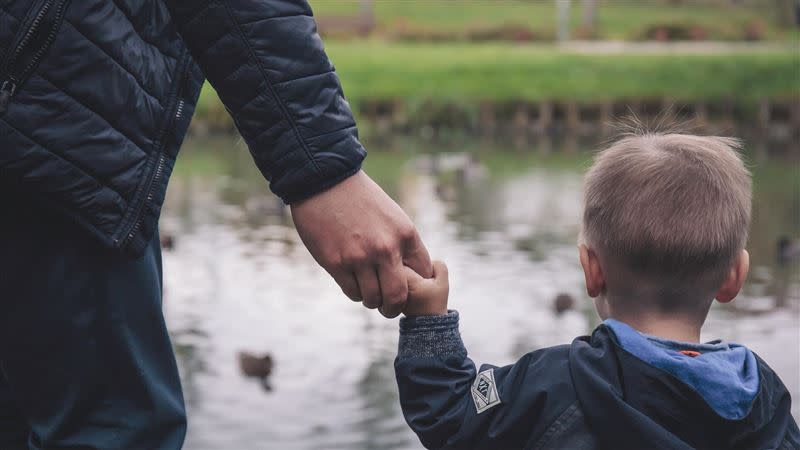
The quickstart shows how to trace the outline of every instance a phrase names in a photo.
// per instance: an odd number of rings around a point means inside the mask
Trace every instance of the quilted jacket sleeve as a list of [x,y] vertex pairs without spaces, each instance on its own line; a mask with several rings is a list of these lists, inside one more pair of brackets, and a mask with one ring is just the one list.
[[359,170],[366,153],[359,141],[355,122],[332,64],[325,53],[308,3],[304,0],[168,0],[171,12],[183,38],[208,79],[218,93],[248,145],[258,167],[270,182],[271,189],[287,203],[301,200],[336,184]]
[[406,420],[426,448],[435,449],[488,449],[529,448],[544,435],[546,430],[554,421],[575,399],[567,368],[566,347],[546,349],[527,354],[514,364],[501,367],[485,364],[478,370],[468,357],[458,329],[459,315],[455,310],[446,315],[401,318],[398,355],[394,363],[402,409]]

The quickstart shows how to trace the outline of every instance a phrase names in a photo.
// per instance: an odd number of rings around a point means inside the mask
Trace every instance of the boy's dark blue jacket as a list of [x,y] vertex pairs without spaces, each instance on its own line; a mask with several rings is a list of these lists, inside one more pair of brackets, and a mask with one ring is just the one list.
[[365,154],[334,68],[324,52],[310,8],[305,0],[0,0],[0,196],[23,197],[64,212],[107,246],[132,253],[141,253],[153,236],[172,167],[194,111],[205,77],[213,85],[235,122],[272,190],[289,203],[306,198],[331,186],[358,171]]
[[777,375],[759,358],[744,347],[719,343],[697,345],[697,350],[709,352],[693,358],[674,350],[656,338],[643,336],[620,322],[606,321],[589,336],[576,338],[572,344],[538,350],[526,355],[513,365],[502,367],[485,365],[478,371],[465,350],[458,331],[458,313],[450,312],[447,316],[402,318],[399,352],[395,365],[402,407],[407,421],[427,448],[474,449],[661,449],[668,450],[699,449],[800,449],[800,433],[790,411],[791,397]]

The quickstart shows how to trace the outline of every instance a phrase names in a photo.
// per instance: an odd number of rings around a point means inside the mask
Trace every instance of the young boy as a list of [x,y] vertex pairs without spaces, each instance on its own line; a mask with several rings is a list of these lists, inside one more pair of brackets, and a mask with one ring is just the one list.
[[447,309],[448,287],[447,270],[443,263],[435,264],[435,278],[426,281],[408,269],[410,300],[400,325],[399,353],[395,365],[401,401],[406,420],[427,448],[548,449],[800,449],[800,433],[790,411],[790,395],[776,374],[747,347],[719,340],[699,344],[700,331],[713,300],[729,303],[738,294],[747,275],[749,260],[745,247],[751,207],[751,179],[737,153],[738,140],[678,134],[641,133],[626,136],[599,154],[586,176],[583,229],[579,253],[588,291],[603,322],[590,336],[578,337],[572,344],[536,350],[506,368],[484,365],[477,371],[459,337],[457,312]]

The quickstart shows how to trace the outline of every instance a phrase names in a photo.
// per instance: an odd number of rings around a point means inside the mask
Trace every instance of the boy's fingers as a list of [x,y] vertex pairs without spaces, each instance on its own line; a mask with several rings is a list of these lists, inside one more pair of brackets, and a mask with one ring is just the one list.
[[438,281],[449,282],[449,271],[447,265],[443,261],[437,260],[433,262],[434,278]]
[[407,266],[402,266],[405,274],[409,289],[420,284],[420,283],[424,283],[426,279],[421,276],[415,271],[411,268]]
[[447,284],[449,283],[449,272],[445,263],[441,261],[435,261],[432,263],[433,273],[433,278],[429,279],[424,278],[408,266],[404,267],[408,284],[409,291],[413,291],[420,293],[442,283]]

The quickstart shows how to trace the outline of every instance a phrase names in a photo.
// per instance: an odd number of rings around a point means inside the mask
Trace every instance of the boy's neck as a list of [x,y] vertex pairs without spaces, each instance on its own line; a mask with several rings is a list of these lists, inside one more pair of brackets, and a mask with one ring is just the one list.
[[624,315],[612,314],[612,318],[619,321],[627,324],[641,333],[675,341],[698,343],[700,342],[700,326],[696,325],[685,319],[676,317],[656,317],[638,314],[634,316],[632,315]]

